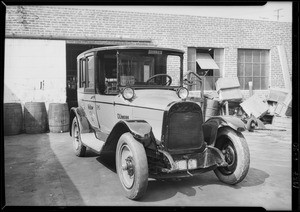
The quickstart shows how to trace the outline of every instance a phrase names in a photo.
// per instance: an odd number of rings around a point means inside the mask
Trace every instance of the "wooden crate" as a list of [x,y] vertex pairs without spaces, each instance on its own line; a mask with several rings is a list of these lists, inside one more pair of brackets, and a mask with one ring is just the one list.
[[243,98],[243,96],[241,92],[240,88],[229,88],[227,89],[223,89],[219,90],[219,99],[223,101],[233,100],[237,101],[235,100],[242,100]]
[[266,114],[269,108],[268,104],[264,101],[265,100],[261,98],[256,94],[255,94],[249,98],[240,104],[240,105],[247,114],[249,116],[253,115],[254,117],[259,118]]

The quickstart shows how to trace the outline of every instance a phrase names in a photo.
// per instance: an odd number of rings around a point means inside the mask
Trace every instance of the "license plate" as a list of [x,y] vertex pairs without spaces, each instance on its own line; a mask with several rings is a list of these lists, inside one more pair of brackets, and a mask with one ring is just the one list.
[[197,167],[197,163],[196,159],[190,159],[188,162],[188,168],[191,169],[196,169]]
[[178,169],[181,170],[186,170],[187,169],[187,165],[186,160],[181,160],[179,161],[175,161],[176,164]]
[[196,169],[197,167],[197,161],[194,159],[190,159],[190,161],[189,159],[187,164],[187,161],[185,160],[175,161],[176,164],[178,169],[181,170],[187,170],[187,165],[188,165],[188,169]]

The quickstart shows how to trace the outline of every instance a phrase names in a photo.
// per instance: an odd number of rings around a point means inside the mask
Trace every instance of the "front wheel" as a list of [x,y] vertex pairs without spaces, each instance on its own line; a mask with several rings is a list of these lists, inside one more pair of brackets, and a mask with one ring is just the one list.
[[84,156],[86,151],[86,147],[82,144],[80,132],[80,130],[77,119],[75,116],[72,122],[72,130],[73,146],[76,156],[81,157],[83,157]]
[[148,184],[148,166],[146,154],[143,145],[134,139],[130,133],[124,133],[120,138],[118,142],[116,154],[116,166],[117,172],[123,188],[127,197],[134,200],[138,199],[142,197],[146,191]]
[[225,161],[229,164],[225,167],[219,167],[216,169],[214,171],[219,180],[225,183],[230,184],[236,184],[240,182],[244,179],[248,172],[250,164],[250,154],[248,146],[244,137],[241,133],[234,130],[230,128],[223,128],[218,131],[217,139],[216,142],[215,147],[221,150],[225,157]]

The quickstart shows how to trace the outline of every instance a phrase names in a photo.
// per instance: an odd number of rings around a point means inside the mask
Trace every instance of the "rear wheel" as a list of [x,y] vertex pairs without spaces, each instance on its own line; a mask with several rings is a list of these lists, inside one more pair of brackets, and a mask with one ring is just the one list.
[[216,169],[214,171],[219,180],[225,183],[230,184],[236,184],[240,182],[244,179],[248,172],[250,164],[250,154],[248,146],[244,137],[241,133],[234,130],[230,128],[223,128],[218,131],[217,139],[216,142],[215,147],[221,150],[225,157],[225,161],[228,163],[228,167],[219,167]]
[[76,156],[81,157],[85,156],[86,148],[82,143],[80,133],[80,129],[78,125],[78,122],[76,117],[74,117],[72,124],[72,132],[73,142],[73,146]]
[[124,191],[126,195],[129,199],[138,199],[142,197],[146,191],[148,183],[148,166],[146,154],[143,145],[134,139],[130,133],[124,133],[120,138],[118,142],[116,154],[116,169]]
[[256,126],[257,126],[257,121],[253,118],[251,118],[247,121],[246,128],[249,132],[253,132]]

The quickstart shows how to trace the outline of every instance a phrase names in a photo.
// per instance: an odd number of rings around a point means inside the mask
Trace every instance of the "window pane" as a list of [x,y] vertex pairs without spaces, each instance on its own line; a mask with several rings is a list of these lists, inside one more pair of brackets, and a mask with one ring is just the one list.
[[213,76],[213,70],[209,69],[210,70],[204,70],[205,72],[205,76]]
[[260,76],[260,64],[254,63],[253,66],[253,76]]
[[93,57],[89,57],[88,60],[88,83],[87,87],[92,88],[94,88],[94,59]]
[[253,53],[253,62],[255,63],[259,63],[260,61],[260,51],[258,50],[254,50]]
[[261,89],[260,86],[260,78],[256,77],[254,78],[253,79],[253,90],[260,90]]
[[213,79],[214,81],[213,77],[205,77],[204,84],[204,89],[207,90],[213,90],[213,89],[214,85],[213,87],[214,82]]
[[244,90],[244,77],[240,77],[238,78],[240,85],[240,89]]
[[[219,62],[218,65],[219,66],[219,70],[220,74],[221,74],[223,70],[224,63],[223,62]],[[220,76],[221,76],[222,75],[220,75]]]
[[213,59],[217,62],[221,61],[221,56],[220,52],[221,54],[221,49],[214,49],[214,58]]
[[243,63],[238,63],[237,77],[238,76],[244,76],[245,70],[245,64]]
[[245,76],[252,76],[252,64],[245,64]]
[[81,60],[82,62],[81,66],[82,70],[81,75],[82,73],[81,83],[81,87],[85,87],[86,86],[85,81],[86,83],[86,77],[85,79],[86,73],[85,69],[86,71],[86,64],[85,60]]
[[249,82],[252,81],[252,77],[245,77],[245,88],[243,89],[248,90],[249,88]]
[[214,72],[214,76],[219,77],[220,75],[220,70],[218,69],[214,69],[213,72]]
[[250,50],[246,50],[245,53],[245,62],[252,62],[252,51]]
[[266,50],[261,50],[261,63],[269,63],[269,52]]
[[261,76],[268,76],[269,70],[269,65],[267,64],[262,64],[261,67]]
[[245,51],[243,50],[238,50],[238,62],[240,63],[241,62],[245,62]]
[[221,77],[214,77],[214,88],[215,90],[215,85],[216,81]]
[[269,84],[269,80],[268,79],[270,78],[266,77],[262,77],[261,80],[261,88],[262,90],[267,89],[268,89]]

